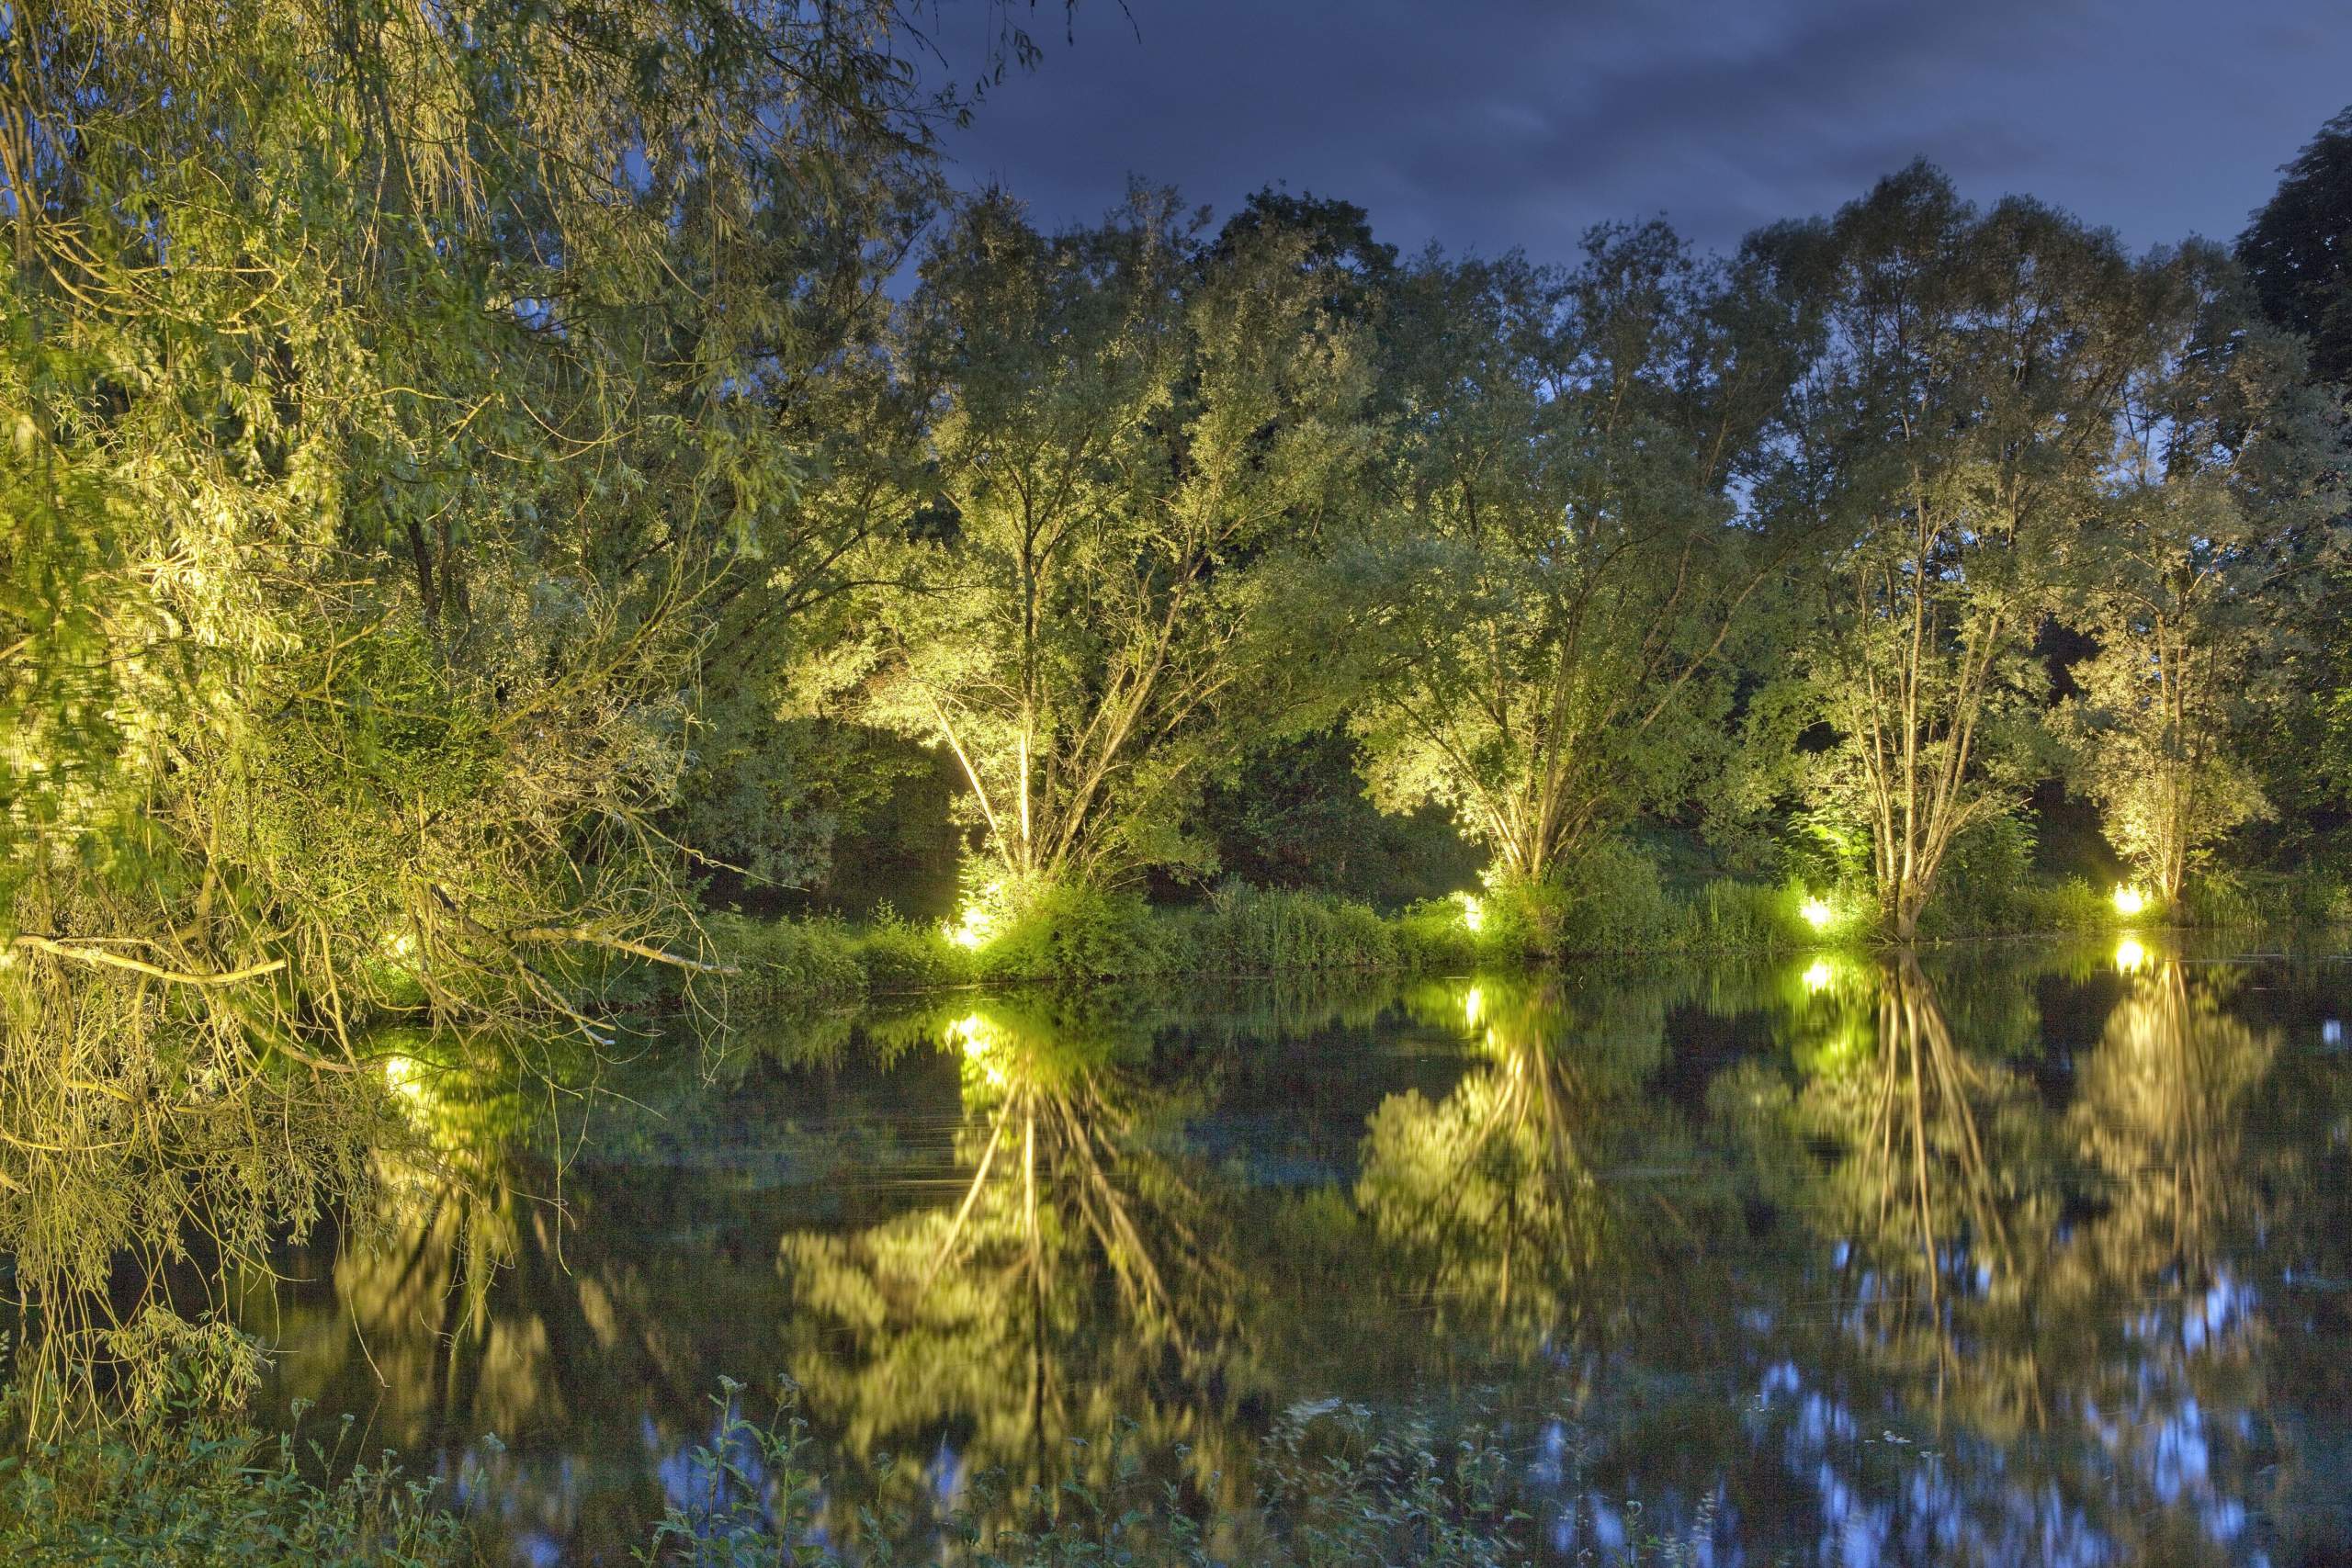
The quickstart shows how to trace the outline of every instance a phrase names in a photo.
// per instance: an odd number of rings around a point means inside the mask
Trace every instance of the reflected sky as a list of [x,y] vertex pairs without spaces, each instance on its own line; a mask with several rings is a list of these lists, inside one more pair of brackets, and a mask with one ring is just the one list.
[[1121,1420],[1192,1503],[1240,1501],[1271,1436],[1351,1408],[1434,1434],[1477,1427],[1512,1453],[1544,1548],[1608,1562],[1654,1536],[1696,1536],[1713,1562],[2307,1562],[2352,1546],[2352,1061],[2327,1026],[2352,1005],[2352,966],[2180,954],[2144,936],[2140,952],[1982,950],[1907,964],[1828,952],[1769,964],[1599,968],[1445,982],[987,1000],[748,1031],[727,1055],[661,1050],[583,1095],[550,1095],[462,1061],[421,1058],[401,1092],[437,1154],[395,1172],[374,1228],[287,1253],[277,1286],[254,1281],[243,1314],[278,1351],[271,1397],[313,1399],[443,1480],[526,1562],[624,1561],[666,1503],[707,1488],[722,1376],[756,1416],[788,1378],[818,1446],[831,1540],[854,1541],[855,1507],[897,1487],[954,1504],[983,1475],[1051,1483],[1108,1462],[1090,1438]]

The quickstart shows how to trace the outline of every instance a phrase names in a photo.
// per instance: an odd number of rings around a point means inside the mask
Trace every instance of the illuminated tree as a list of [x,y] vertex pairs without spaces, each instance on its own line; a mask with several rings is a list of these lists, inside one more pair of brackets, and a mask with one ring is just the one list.
[[1494,263],[1424,260],[1396,284],[1389,331],[1396,453],[1384,476],[1380,524],[1339,555],[1325,590],[1345,612],[1344,626],[1307,622],[1325,644],[1349,638],[1363,654],[1363,694],[1349,694],[1374,798],[1389,809],[1443,804],[1510,876],[1542,882],[1643,808],[1680,799],[1703,768],[1728,697],[1729,652],[1775,557],[1734,502],[1733,485],[1781,389],[1781,364],[1747,295],[1657,224],[1594,231],[1577,269],[1555,273],[1511,257]]
[[1812,768],[1811,789],[1832,816],[1867,834],[1883,919],[1896,937],[1910,939],[1954,842],[1971,825],[2009,809],[2027,785],[2030,724],[2046,682],[2029,653],[2070,550],[2100,507],[2099,479],[2127,380],[2146,363],[2145,280],[2109,236],[2033,203],[2012,198],[1984,213],[1961,201],[1941,175],[1921,164],[1888,179],[1830,220],[1768,229],[1747,243],[1752,264],[1770,269],[1813,335],[1763,488],[1770,506],[1820,520],[1826,531],[1812,579],[1815,621],[1799,656],[1836,743]]
[[703,967],[680,859],[650,820],[674,795],[699,657],[720,587],[747,558],[807,570],[813,547],[793,502],[803,463],[763,392],[775,362],[809,323],[809,218],[837,192],[901,186],[933,107],[896,57],[888,0],[813,13],[753,6],[292,6],[234,0],[198,15],[175,5],[47,5],[0,23],[0,155],[9,248],[0,278],[0,1247],[34,1301],[97,1301],[117,1247],[170,1258],[197,1224],[250,1249],[272,1222],[307,1223],[363,1164],[384,1108],[368,1029],[400,1016],[606,1036],[600,998],[623,966]]
[[1048,236],[1035,231],[1009,199],[992,195],[965,206],[929,255],[900,333],[903,372],[933,393],[926,501],[904,539],[876,556],[874,571],[899,583],[876,600],[865,714],[939,744],[955,758],[993,865],[1007,878],[1100,882],[1144,865],[1186,860],[1179,818],[1212,765],[1230,755],[1271,675],[1244,651],[1251,627],[1280,610],[1261,564],[1309,541],[1334,479],[1358,449],[1352,413],[1363,380],[1355,331],[1329,315],[1303,238],[1281,230],[1205,249],[1166,195],[1141,191],[1107,226]]
[[2109,837],[2155,890],[2169,902],[2218,839],[2267,806],[2245,750],[2256,718],[2287,700],[2336,542],[2324,524],[2335,498],[2324,488],[2331,443],[2320,396],[2304,385],[2297,346],[2256,318],[2242,281],[2218,251],[2193,245],[2164,266],[2149,362],[2131,378],[2121,402],[2108,514],[2083,543],[2085,628],[2098,640],[2098,652],[2070,670],[2082,694],[2070,711],[2087,792],[2102,806]]

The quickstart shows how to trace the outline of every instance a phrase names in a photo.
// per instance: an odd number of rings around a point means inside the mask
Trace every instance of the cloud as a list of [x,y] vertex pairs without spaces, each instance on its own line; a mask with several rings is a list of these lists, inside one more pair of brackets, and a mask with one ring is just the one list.
[[1394,242],[1564,257],[1590,222],[1664,212],[1702,243],[1726,248],[1758,223],[1831,209],[1917,155],[1939,163],[1976,198],[2029,191],[2120,230],[2133,245],[2234,231],[2271,187],[2274,169],[2352,94],[2352,34],[2326,24],[2320,3],[2246,5],[2226,24],[2198,0],[1982,0],[1949,5],[1876,0],[1456,1],[1442,6],[1391,0],[1128,0],[1135,30],[1113,5],[1089,0],[1075,16],[1076,46],[1055,46],[1035,77],[1009,81],[949,147],[967,183],[998,177],[1049,220],[1091,219],[1115,202],[1130,174],[1180,185],[1190,197],[1229,209],[1250,190],[1273,182],[1358,201]]

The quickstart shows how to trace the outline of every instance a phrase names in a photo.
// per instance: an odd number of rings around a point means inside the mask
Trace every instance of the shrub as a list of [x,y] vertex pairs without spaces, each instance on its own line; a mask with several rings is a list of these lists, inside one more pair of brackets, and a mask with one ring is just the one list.
[[2102,891],[2080,877],[2070,877],[2057,883],[2034,883],[2022,889],[2018,900],[2024,911],[2019,923],[2026,930],[2040,932],[2101,932],[2115,925],[2117,916],[2111,890]]
[[1270,891],[1235,885],[1220,889],[1189,931],[1190,968],[1202,973],[1248,974],[1296,970],[1392,967],[1397,963],[1397,942],[1388,924],[1368,907],[1352,900],[1317,893]]
[[863,968],[865,984],[870,992],[880,994],[912,991],[968,983],[974,977],[975,966],[971,953],[951,941],[940,929],[909,922],[885,905],[873,924],[856,932],[853,940],[854,953]]
[[394,1468],[353,1464],[333,1486],[318,1486],[301,1474],[303,1458],[330,1473],[339,1471],[354,1421],[345,1416],[331,1447],[302,1443],[298,1430],[270,1439],[244,1421],[243,1404],[254,1388],[259,1354],[250,1340],[219,1322],[194,1323],[152,1310],[116,1336],[115,1353],[136,1359],[111,1426],[77,1426],[11,1450],[4,1437],[33,1428],[21,1387],[0,1390],[0,1558],[27,1568],[125,1568],[162,1562],[179,1568],[242,1568],[248,1564],[338,1568],[439,1568],[477,1559],[462,1522],[434,1506],[431,1482],[404,1480]]
[[[1412,974],[1465,974],[1475,968],[1482,959],[1482,934],[1473,934],[1465,921],[1464,904],[1458,897],[1423,901],[1410,906],[1389,923],[1398,967]],[[1485,902],[1481,900],[1482,926],[1485,919]]]
[[1143,976],[1167,973],[1172,966],[1170,936],[1139,895],[1050,883],[1027,889],[1013,902],[1002,927],[975,956],[979,978],[1069,984],[1115,977]]
[[740,970],[733,982],[739,992],[759,1001],[842,1000],[864,995],[867,978],[848,929],[835,919],[767,920],[728,915],[712,918],[707,926],[724,960]]

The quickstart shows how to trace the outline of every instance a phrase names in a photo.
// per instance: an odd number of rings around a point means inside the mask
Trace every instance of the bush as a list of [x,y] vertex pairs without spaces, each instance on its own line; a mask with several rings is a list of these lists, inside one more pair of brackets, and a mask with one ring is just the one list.
[[1004,924],[976,954],[976,970],[982,979],[1066,984],[1165,974],[1177,966],[1170,931],[1137,894],[1049,884],[1026,889],[1012,900]]
[[2102,891],[2080,877],[2070,877],[2059,882],[2032,884],[2021,890],[2019,902],[2022,907],[2021,928],[2037,932],[2103,932],[2117,923],[2117,915],[2111,890]]
[[971,953],[953,942],[938,928],[913,924],[885,905],[873,924],[857,932],[853,939],[854,953],[862,968],[866,990],[878,994],[922,990],[968,983],[974,978],[975,967]]
[[1389,925],[1367,906],[1349,899],[1317,893],[1268,891],[1237,884],[1219,890],[1207,909],[1198,913],[1188,932],[1189,969],[1198,973],[1252,974],[1280,971],[1394,967],[1398,960],[1398,942]]
[[246,1564],[388,1568],[435,1568],[477,1559],[462,1522],[434,1506],[432,1482],[404,1480],[394,1468],[356,1464],[333,1486],[320,1487],[301,1474],[303,1458],[330,1473],[338,1471],[354,1422],[345,1416],[331,1447],[302,1443],[298,1431],[267,1438],[243,1420],[243,1404],[254,1387],[260,1355],[251,1340],[218,1322],[195,1323],[153,1309],[114,1335],[113,1351],[130,1370],[108,1426],[69,1427],[62,1434],[10,1449],[6,1438],[35,1428],[20,1387],[0,1388],[0,1558],[27,1568],[108,1568],[163,1563],[178,1568],[243,1568]]
[[1963,829],[1951,846],[1939,871],[1931,897],[1921,916],[1921,935],[1952,937],[2031,930],[2034,914],[2027,891],[2033,886],[2034,837],[2029,826],[2015,816],[1987,817]]
[[[1389,922],[1399,969],[1415,974],[1466,974],[1478,965],[1487,944],[1467,927],[1463,901],[1458,897],[1417,902]],[[1480,904],[1483,927],[1486,902]]]
[[843,1000],[862,997],[867,987],[866,974],[848,929],[836,920],[764,920],[725,914],[707,922],[711,936],[724,960],[740,971],[733,982],[738,991],[760,1001]]

